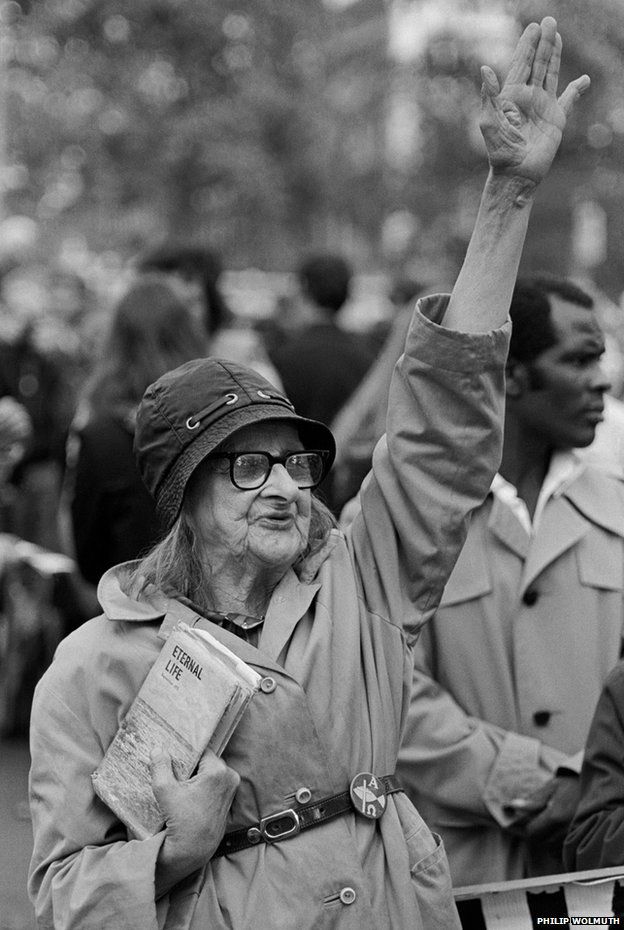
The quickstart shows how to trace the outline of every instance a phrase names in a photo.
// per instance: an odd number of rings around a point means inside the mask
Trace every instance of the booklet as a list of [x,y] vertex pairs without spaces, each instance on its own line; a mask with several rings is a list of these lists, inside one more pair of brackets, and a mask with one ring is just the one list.
[[102,761],[92,775],[95,792],[128,828],[133,837],[142,839],[155,834],[164,826],[164,819],[151,789],[150,754],[153,747],[161,746],[170,754],[176,776],[180,779],[190,778],[207,747],[221,754],[248,704],[259,688],[261,676],[209,633],[180,622],[173,629],[139,691]]

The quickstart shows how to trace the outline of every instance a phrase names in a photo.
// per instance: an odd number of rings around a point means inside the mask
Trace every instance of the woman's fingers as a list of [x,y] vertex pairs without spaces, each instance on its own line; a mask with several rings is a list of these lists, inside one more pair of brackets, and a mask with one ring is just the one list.
[[542,87],[544,83],[554,49],[555,49],[557,32],[556,21],[551,17],[545,17],[540,24],[540,38],[534,55],[529,83],[535,86]]
[[527,26],[518,42],[512,57],[505,84],[528,84],[546,89],[549,93],[556,94],[560,68],[562,44],[561,37],[557,31],[557,25],[554,17],[544,17],[540,24],[532,23]]
[[562,42],[560,34],[556,32],[555,42],[546,71],[544,82],[544,88],[549,94],[556,95],[557,91],[560,67],[561,60]]
[[536,49],[541,37],[541,29],[538,23],[532,23],[527,26],[519,40],[514,51],[505,83],[514,84],[526,84],[530,77]]
[[567,118],[574,104],[578,99],[589,87],[591,82],[588,75],[582,75],[582,76],[570,82],[558,100],[560,106]]
[[481,67],[481,76],[483,84],[483,91],[489,98],[494,98],[500,93],[500,86],[496,75],[490,66],[485,65]]

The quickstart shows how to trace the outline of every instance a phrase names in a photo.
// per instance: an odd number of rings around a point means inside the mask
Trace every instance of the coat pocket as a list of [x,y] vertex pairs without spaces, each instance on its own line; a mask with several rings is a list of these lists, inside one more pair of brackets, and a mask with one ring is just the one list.
[[453,897],[450,872],[442,839],[439,835],[431,832],[415,808],[406,800],[406,805],[396,803],[402,823],[408,851],[411,881],[422,920],[422,926],[428,930],[460,930],[461,926]]

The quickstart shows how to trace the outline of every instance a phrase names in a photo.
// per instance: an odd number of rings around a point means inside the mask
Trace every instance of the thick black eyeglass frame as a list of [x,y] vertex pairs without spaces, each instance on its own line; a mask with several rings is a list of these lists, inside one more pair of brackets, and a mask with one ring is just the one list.
[[[269,478],[272,469],[275,464],[282,464],[289,474],[286,462],[290,457],[308,454],[314,454],[320,456],[322,465],[321,477],[317,481],[311,484],[297,485],[299,489],[311,489],[318,486],[326,476],[327,468],[328,451],[316,449],[303,449],[285,452],[283,456],[275,456],[263,450],[243,450],[227,453],[218,453],[211,455],[209,459],[227,459],[229,463],[229,473],[231,482],[238,490],[255,490],[263,486]],[[267,467],[265,476],[258,484],[242,486],[234,480],[234,467],[236,459],[245,455],[262,455],[267,461]]]

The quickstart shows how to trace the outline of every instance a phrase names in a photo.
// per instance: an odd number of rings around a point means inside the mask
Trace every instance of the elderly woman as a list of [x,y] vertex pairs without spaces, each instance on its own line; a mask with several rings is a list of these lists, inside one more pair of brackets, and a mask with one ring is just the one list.
[[[142,474],[169,532],[145,560],[109,570],[98,587],[104,614],[82,626],[65,641],[39,687],[32,715],[32,806],[35,842],[29,887],[42,928],[117,929],[338,928],[409,930],[458,927],[444,850],[395,783],[394,770],[411,680],[410,644],[434,610],[464,537],[465,517],[484,498],[499,460],[506,333],[504,325],[534,192],[557,150],[567,110],[589,79],[580,78],[556,101],[560,44],[554,20],[548,18],[523,33],[502,92],[491,70],[484,69],[484,129],[491,169],[467,259],[451,297],[421,301],[392,382],[386,438],[379,443],[361,494],[361,511],[344,538],[312,491],[325,475],[334,455],[334,440],[324,425],[298,417],[286,397],[249,369],[218,359],[195,360],[161,377],[144,395],[137,422],[136,449]],[[260,673],[263,687],[248,707],[221,760],[207,751],[192,778],[177,782],[168,757],[154,750],[153,787],[166,824],[161,833],[135,840],[92,791],[91,777],[167,636],[179,619],[207,629]]]

